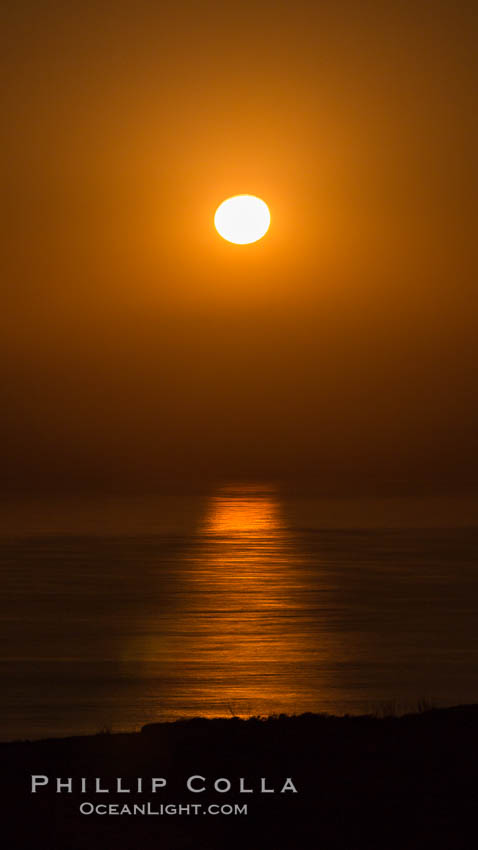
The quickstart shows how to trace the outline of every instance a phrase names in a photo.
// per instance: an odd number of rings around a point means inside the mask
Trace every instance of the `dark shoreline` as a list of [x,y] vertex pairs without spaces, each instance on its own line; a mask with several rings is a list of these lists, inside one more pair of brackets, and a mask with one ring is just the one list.
[[[2,796],[5,827],[9,820],[13,835],[3,846],[55,850],[89,850],[101,847],[110,850],[162,848],[166,850],[214,850],[218,848],[342,850],[411,850],[427,848],[454,850],[466,845],[467,830],[475,829],[478,770],[478,704],[429,710],[397,717],[305,715],[247,719],[195,719],[144,726],[140,732],[3,743],[0,750],[7,787]],[[118,815],[125,804],[149,804],[163,816]],[[209,814],[208,805],[248,804],[248,815]],[[166,805],[200,804],[207,817],[163,812]],[[85,801],[116,807],[113,813],[81,815],[78,807]],[[30,775],[49,776],[49,784],[32,795]],[[55,778],[72,779],[72,793],[55,793]],[[194,774],[205,778],[196,782],[207,790],[192,794],[185,781]],[[232,788],[224,793],[213,789],[216,778],[229,778]],[[168,784],[152,794],[149,778],[164,777]],[[94,793],[93,782],[98,776],[109,793]],[[129,793],[117,793],[113,782],[120,776]],[[298,791],[281,792],[286,778],[291,778]],[[144,790],[138,794],[134,789],[138,777],[144,778]],[[87,793],[80,793],[80,777],[87,777]],[[239,778],[252,791],[241,792]],[[265,779],[266,792],[261,791],[261,779]]]

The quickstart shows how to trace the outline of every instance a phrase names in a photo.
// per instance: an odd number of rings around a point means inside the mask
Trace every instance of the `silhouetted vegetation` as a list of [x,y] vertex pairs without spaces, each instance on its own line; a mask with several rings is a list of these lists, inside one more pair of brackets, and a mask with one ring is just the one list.
[[[474,829],[478,767],[478,705],[446,709],[433,709],[399,717],[313,715],[189,720],[144,726],[140,733],[99,735],[46,741],[8,743],[0,746],[4,774],[10,781],[2,803],[13,834],[4,845],[9,848],[40,848],[44,850],[150,850],[212,850],[243,849],[306,850],[458,850],[465,845],[467,830]],[[248,804],[248,815],[123,815],[79,814],[79,805],[85,801],[119,806],[150,803],[155,811],[161,804]],[[109,783],[122,776],[125,788],[143,776],[144,793],[117,793]],[[185,788],[188,776],[203,775],[208,791],[193,794]],[[48,775],[52,785],[30,794],[30,774]],[[54,777],[73,778],[73,793],[54,793]],[[232,780],[231,792],[215,793],[211,783],[221,776]],[[151,794],[149,777],[167,777],[167,788]],[[291,777],[299,793],[279,793],[286,777]],[[93,794],[94,777],[100,777],[110,793]],[[256,793],[238,793],[238,777],[244,777]],[[262,776],[276,793],[258,793]],[[88,777],[88,792],[80,793],[80,777]]]

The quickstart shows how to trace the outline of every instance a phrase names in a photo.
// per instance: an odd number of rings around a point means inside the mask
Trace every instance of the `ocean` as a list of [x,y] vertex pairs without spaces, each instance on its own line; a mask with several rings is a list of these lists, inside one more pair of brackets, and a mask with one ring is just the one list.
[[229,485],[199,496],[179,496],[117,501],[38,502],[4,509],[0,529],[1,601],[0,605],[2,701],[0,739],[59,737],[88,733],[137,730],[145,723],[194,716],[241,716],[307,712],[350,713],[399,713],[422,706],[478,702],[478,532],[471,507],[447,528],[447,507],[400,500],[358,506],[288,494],[268,485]]

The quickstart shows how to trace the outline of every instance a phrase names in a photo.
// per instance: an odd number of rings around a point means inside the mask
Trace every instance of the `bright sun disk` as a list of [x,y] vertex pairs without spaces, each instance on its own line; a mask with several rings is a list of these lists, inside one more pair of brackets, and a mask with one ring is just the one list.
[[265,202],[256,196],[244,194],[229,198],[221,203],[217,209],[214,218],[214,223],[217,231],[225,240],[237,244],[247,244],[255,242],[262,238],[270,227],[270,212]]

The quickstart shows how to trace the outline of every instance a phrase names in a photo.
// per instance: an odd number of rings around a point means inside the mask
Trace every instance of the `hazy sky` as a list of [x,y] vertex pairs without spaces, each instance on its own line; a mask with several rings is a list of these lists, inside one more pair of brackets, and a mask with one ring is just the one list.
[[[0,430],[4,489],[158,487],[165,478],[270,477],[310,484],[325,492],[453,491],[474,488],[478,471],[477,334],[477,14],[469,2],[202,2],[18,2],[2,12],[5,140],[2,170],[5,202],[2,232],[6,262],[0,323],[1,367],[5,390]],[[225,197],[244,192],[261,196],[271,208],[272,225],[263,241],[244,247],[223,242],[212,227],[215,208]]]

